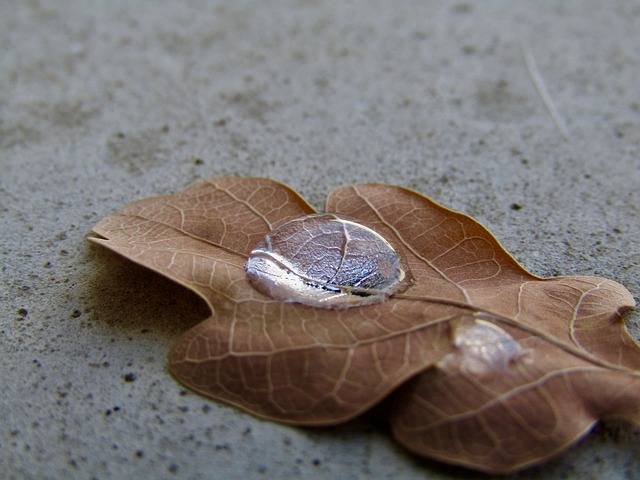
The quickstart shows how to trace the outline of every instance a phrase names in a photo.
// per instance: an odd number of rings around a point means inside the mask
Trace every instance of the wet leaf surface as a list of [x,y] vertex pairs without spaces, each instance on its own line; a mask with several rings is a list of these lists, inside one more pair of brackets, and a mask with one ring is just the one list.
[[[294,425],[328,425],[348,421],[389,396],[391,428],[398,441],[417,454],[489,472],[511,472],[555,455],[584,435],[601,418],[618,417],[640,425],[640,348],[628,333],[619,313],[635,305],[630,293],[616,282],[596,277],[537,278],[522,268],[481,224],[468,217],[445,208],[416,193],[400,187],[378,184],[351,185],[337,189],[329,196],[325,212],[346,217],[380,235],[397,253],[405,274],[403,288],[384,290],[348,276],[340,265],[332,274],[303,262],[303,271],[289,263],[298,241],[283,250],[285,278],[295,277],[314,291],[328,290],[351,299],[383,293],[378,303],[335,308],[301,303],[300,297],[278,297],[271,287],[263,288],[247,275],[246,264],[256,247],[265,250],[265,237],[286,224],[316,212],[293,190],[269,179],[222,177],[191,186],[179,194],[136,201],[102,220],[93,230],[100,237],[90,239],[197,292],[212,310],[212,316],[180,337],[168,356],[172,373],[181,383],[204,395],[233,404],[256,415]],[[338,248],[338,262],[354,260],[360,252],[348,232],[335,236],[334,248],[305,226],[313,260],[321,263],[320,252]]]

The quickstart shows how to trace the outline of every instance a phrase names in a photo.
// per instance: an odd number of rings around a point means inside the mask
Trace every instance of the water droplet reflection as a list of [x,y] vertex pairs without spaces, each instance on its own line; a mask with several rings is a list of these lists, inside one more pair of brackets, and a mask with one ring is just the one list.
[[286,302],[296,302],[323,308],[346,308],[382,302],[402,286],[405,273],[399,254],[389,242],[371,228],[346,217],[332,214],[313,214],[291,221],[269,232],[264,240],[252,251],[246,266],[247,274],[253,286],[261,292],[275,299]]

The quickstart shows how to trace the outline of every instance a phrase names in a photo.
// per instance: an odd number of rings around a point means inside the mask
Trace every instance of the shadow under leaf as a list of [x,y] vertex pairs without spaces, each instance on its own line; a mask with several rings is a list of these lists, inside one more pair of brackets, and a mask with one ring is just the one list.
[[209,308],[199,296],[187,288],[183,287],[148,269],[135,264],[105,249],[91,245],[88,249],[88,259],[95,267],[95,274],[87,281],[87,294],[95,319],[113,328],[134,332],[146,332],[151,331],[171,338],[175,338],[211,315]]

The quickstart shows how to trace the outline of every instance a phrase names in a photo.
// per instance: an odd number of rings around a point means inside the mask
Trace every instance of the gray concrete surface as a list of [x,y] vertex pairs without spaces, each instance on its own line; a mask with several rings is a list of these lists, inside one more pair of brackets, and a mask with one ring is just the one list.
[[[174,339],[208,313],[194,295],[87,243],[84,239],[97,220],[134,199],[177,191],[194,181],[216,175],[267,176],[288,183],[319,207],[330,189],[351,182],[384,181],[408,186],[481,220],[525,266],[540,275],[597,274],[622,282],[637,298],[640,294],[640,157],[640,7],[637,2],[383,1],[178,2],[0,1],[0,237],[2,260],[0,320],[0,478],[105,479],[144,478],[226,479],[289,478],[327,479],[386,478],[462,479],[476,474],[412,456],[393,443],[384,424],[369,416],[336,428],[300,429],[265,422],[182,389],[167,372],[165,355]],[[640,429],[610,421],[558,458],[513,477],[528,479],[639,479]],[[538,74],[557,112],[556,122],[545,105]],[[638,338],[640,315],[635,311],[626,318]]]

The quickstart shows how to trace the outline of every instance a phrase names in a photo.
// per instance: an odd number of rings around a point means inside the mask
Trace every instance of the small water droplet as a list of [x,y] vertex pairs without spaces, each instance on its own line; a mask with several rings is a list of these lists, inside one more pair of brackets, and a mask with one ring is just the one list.
[[264,241],[254,248],[246,265],[247,274],[252,284],[258,291],[283,302],[296,302],[322,308],[346,308],[383,302],[403,286],[405,271],[398,252],[386,239],[369,227],[348,217],[332,214],[312,214],[289,222],[269,232]]
[[464,372],[480,379],[488,380],[494,376],[507,374],[514,362],[521,360],[528,364],[528,352],[520,346],[519,342],[501,328],[491,323],[480,320],[471,321],[465,320],[456,327],[454,335],[453,344],[456,350],[452,353],[446,355],[438,366],[443,370],[450,373]]

